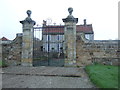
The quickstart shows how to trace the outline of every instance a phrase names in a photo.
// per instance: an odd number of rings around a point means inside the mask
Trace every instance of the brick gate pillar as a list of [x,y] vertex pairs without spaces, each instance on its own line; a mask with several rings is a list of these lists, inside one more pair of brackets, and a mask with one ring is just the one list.
[[72,14],[73,10],[73,8],[68,8],[69,16],[68,14],[67,18],[63,19],[64,24],[65,22],[64,33],[64,46],[65,60],[65,66],[76,66],[76,25],[78,21],[78,18],[74,18]]
[[26,66],[33,66],[33,33],[34,35],[33,30],[33,26],[35,25],[35,21],[34,21],[30,18],[31,14],[31,12],[29,9],[27,12],[28,17],[24,20],[19,22],[21,23],[23,27],[21,28],[23,28],[23,32],[22,45],[22,54],[21,61],[21,65]]

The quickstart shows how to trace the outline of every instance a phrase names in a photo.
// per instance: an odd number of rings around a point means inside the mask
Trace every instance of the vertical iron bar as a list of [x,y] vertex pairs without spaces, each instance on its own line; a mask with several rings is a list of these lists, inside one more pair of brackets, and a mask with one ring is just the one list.
[[48,67],[50,64],[49,58],[50,60],[49,51],[50,51],[49,48],[50,48],[49,45],[50,47],[49,43],[50,45],[49,40],[49,27],[47,28],[48,30]]
[[33,65],[34,67],[34,30],[36,29],[33,29],[33,63],[32,61]]

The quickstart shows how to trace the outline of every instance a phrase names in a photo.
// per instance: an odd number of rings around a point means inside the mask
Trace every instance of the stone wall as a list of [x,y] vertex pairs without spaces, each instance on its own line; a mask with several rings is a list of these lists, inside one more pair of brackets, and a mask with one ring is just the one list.
[[[76,61],[77,66],[83,66],[98,62],[99,63],[111,65],[120,65],[120,63],[118,61],[120,53],[119,49],[118,42],[117,40],[97,40],[89,41],[85,39],[84,34],[85,33],[77,33],[76,52],[77,63]],[[8,44],[9,43],[0,44],[1,46],[1,48],[0,48],[2,52],[0,54],[2,58],[2,60],[8,61],[6,62],[10,65],[17,65],[21,63],[22,44],[22,34],[21,36],[17,35],[15,39],[10,43]]]
[[0,40],[0,60],[2,60],[2,40]]
[[7,60],[8,56],[9,56],[10,44],[8,43],[1,43],[2,55],[2,60]]
[[16,36],[16,38],[14,40],[7,44],[2,43],[1,46],[2,44],[2,60],[7,61],[5,62],[9,65],[16,65],[20,64],[21,60],[21,56],[22,46],[22,36]]
[[118,57],[119,59],[118,54],[119,56],[118,51],[118,41],[116,40],[98,40],[88,41],[84,38],[84,34],[79,35],[81,34],[77,35],[77,43],[76,48],[77,52],[76,50],[77,54],[77,66],[84,66],[92,63],[96,63],[96,62],[98,63],[110,65],[120,65],[119,61],[118,63]]

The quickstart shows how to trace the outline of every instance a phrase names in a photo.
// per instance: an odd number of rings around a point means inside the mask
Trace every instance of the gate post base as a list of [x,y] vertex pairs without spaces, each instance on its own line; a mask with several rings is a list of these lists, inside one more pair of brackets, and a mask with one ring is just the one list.
[[77,65],[76,66],[76,61],[75,60],[73,61],[65,60],[65,62],[64,66],[67,67],[76,67]]
[[26,58],[28,59],[22,59],[21,64],[23,66],[33,66],[33,59],[32,58],[30,59]]
[[22,66],[28,66],[32,67],[33,65],[34,64],[26,63],[21,63]]

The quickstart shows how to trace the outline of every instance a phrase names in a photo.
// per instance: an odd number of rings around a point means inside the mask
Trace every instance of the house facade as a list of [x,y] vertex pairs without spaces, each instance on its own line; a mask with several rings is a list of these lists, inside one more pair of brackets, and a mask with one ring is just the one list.
[[[42,33],[43,48],[44,51],[51,52],[51,51],[62,52],[63,51],[64,39],[64,26],[62,25],[53,25],[55,26],[51,25],[53,26],[47,26],[44,22]],[[84,24],[82,25],[76,25],[76,33],[84,33],[85,34],[85,38],[88,40],[94,40],[94,33],[93,29],[92,24],[86,24],[86,20],[84,20]]]

